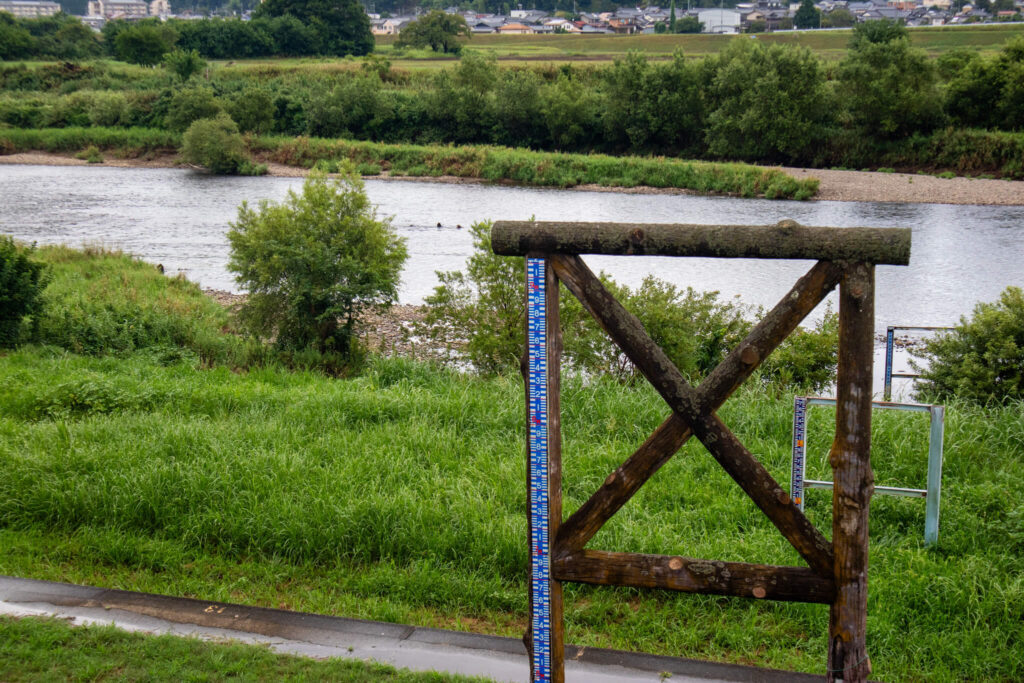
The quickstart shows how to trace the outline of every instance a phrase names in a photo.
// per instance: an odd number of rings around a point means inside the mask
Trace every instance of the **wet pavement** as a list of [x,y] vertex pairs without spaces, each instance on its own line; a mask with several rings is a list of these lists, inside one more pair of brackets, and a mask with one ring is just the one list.
[[[317,658],[340,657],[374,660],[401,668],[485,676],[498,681],[529,681],[528,659],[522,642],[517,639],[286,611],[0,576],[0,614],[19,616],[46,616],[66,619],[75,624],[111,624],[126,630],[156,634],[166,633],[218,641],[229,640],[266,645],[278,652]],[[674,683],[755,682],[769,683],[822,681],[823,677],[757,668],[595,648],[566,647],[566,681],[599,683],[670,680]]]

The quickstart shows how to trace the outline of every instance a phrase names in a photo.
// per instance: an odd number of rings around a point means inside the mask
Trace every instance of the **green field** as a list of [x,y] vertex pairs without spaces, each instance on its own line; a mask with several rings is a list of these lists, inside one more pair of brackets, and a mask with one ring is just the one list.
[[[668,58],[679,49],[688,56],[698,57],[719,53],[730,40],[759,40],[767,43],[796,44],[808,47],[818,56],[832,60],[839,60],[845,55],[851,34],[851,30],[829,30],[825,31],[784,32],[734,36],[698,34],[615,36],[611,35],[582,36],[578,35],[476,35],[465,44],[468,49],[494,53],[503,63],[564,62],[607,62],[624,56],[631,51],[640,51],[653,58]],[[1024,34],[1024,25],[989,24],[942,27],[919,27],[910,29],[911,43],[935,56],[955,48],[970,48],[986,54],[993,54],[1009,37]],[[394,66],[424,68],[446,65],[455,58],[438,58],[428,52],[416,52],[417,59],[394,59]],[[394,37],[380,35],[377,39],[377,52],[386,56],[392,52]]]
[[[0,573],[11,575],[517,636],[526,624],[526,523],[522,386],[518,377],[480,378],[401,359],[372,359],[362,373],[344,381],[268,363],[244,367],[207,337],[226,326],[193,288],[155,277],[153,268],[101,253],[75,258],[65,250],[46,251],[47,260],[60,264],[49,302],[62,329],[49,328],[52,342],[0,355]],[[954,403],[948,407],[940,543],[923,547],[924,505],[917,499],[876,498],[872,505],[868,647],[878,681],[1007,681],[1024,679],[1024,504],[1024,414],[1019,403],[988,410]],[[567,639],[575,643],[821,673],[825,662],[827,607],[573,585],[566,590]],[[698,444],[690,443],[594,538],[593,548],[796,565],[798,556]],[[663,403],[649,388],[567,378],[563,392],[566,514],[571,513],[666,415]],[[792,395],[756,385],[741,392],[718,413],[779,481],[788,482]],[[875,419],[873,463],[878,483],[916,487],[925,481],[928,424],[922,416],[885,412]],[[810,477],[827,478],[830,409],[815,414],[809,442]],[[88,356],[68,352],[77,336],[133,340],[114,355]],[[831,505],[828,493],[811,494],[807,507],[810,518],[828,533]],[[193,310],[206,311],[191,327],[159,322]],[[111,311],[96,324],[89,311]]]

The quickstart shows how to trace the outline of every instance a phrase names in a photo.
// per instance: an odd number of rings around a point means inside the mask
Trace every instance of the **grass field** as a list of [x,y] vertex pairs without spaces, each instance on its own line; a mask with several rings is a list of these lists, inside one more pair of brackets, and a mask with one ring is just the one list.
[[170,635],[152,636],[130,633],[106,626],[72,627],[62,621],[36,618],[15,619],[0,616],[0,680],[10,683],[63,680],[70,681],[263,681],[278,680],[301,681],[335,681],[339,683],[370,683],[380,681],[399,683],[483,682],[484,679],[433,673],[415,673],[374,663],[337,659],[322,661],[276,654],[264,647],[237,643],[215,644]]
[[[467,49],[494,54],[503,66],[525,66],[549,63],[607,64],[633,51],[641,52],[653,60],[668,59],[679,49],[688,57],[700,57],[719,53],[730,40],[757,40],[768,43],[804,45],[821,58],[836,61],[845,56],[852,30],[837,29],[824,31],[792,31],[735,36],[702,34],[650,35],[619,36],[615,35],[476,35],[464,43]],[[916,27],[910,29],[911,43],[934,57],[956,48],[969,48],[984,54],[993,54],[1011,37],[1024,34],[1024,24],[975,24],[962,26]],[[304,70],[329,71],[359,69],[361,61],[353,58],[284,58],[277,59],[231,60],[228,68],[241,71],[271,67],[282,72]],[[375,53],[388,58],[396,69],[429,70],[449,67],[458,60],[453,56],[441,56],[428,49],[394,51],[394,36],[377,36]],[[230,62],[216,62],[222,66]]]
[[[734,36],[697,34],[614,36],[610,35],[585,36],[563,35],[475,35],[466,44],[467,48],[495,54],[503,63],[556,62],[607,62],[624,56],[630,51],[642,52],[653,58],[669,58],[678,49],[688,56],[702,56],[719,53],[730,40],[757,40],[768,43],[793,44],[806,46],[819,56],[831,60],[841,59],[845,55],[851,34],[851,30],[829,30],[825,31],[796,31]],[[1024,34],[1024,24],[989,24],[941,27],[918,27],[909,29],[912,44],[935,56],[955,48],[965,47],[985,53],[994,53],[1009,37]],[[428,59],[393,59],[394,66],[427,68],[452,62],[453,58],[438,59],[429,52],[417,52],[416,57],[432,57]],[[376,41],[379,54],[390,55],[395,38],[381,35]]]
[[[527,620],[522,388],[518,378],[481,379],[400,359],[374,359],[360,376],[343,381],[269,366],[242,372],[197,363],[194,356],[138,348],[110,356],[80,356],[52,346],[27,348],[0,356],[0,573],[433,626],[519,636]],[[923,548],[924,505],[919,500],[878,498],[872,504],[868,646],[878,681],[1007,681],[1024,679],[1024,482],[1024,412],[1019,404],[989,410],[954,404],[948,407],[940,543]],[[570,586],[565,600],[569,642],[815,672],[825,666],[826,607],[646,591]],[[595,538],[593,548],[796,565],[797,555],[697,444],[687,444]],[[566,380],[563,393],[566,513],[573,511],[666,415],[662,402],[649,390],[602,381]],[[742,392],[718,413],[784,486],[788,482],[791,396],[756,387]],[[885,411],[875,420],[873,461],[877,482],[902,487],[924,483],[928,429],[924,418]],[[811,425],[809,477],[824,478],[830,410],[820,409]],[[812,493],[807,507],[810,518],[828,533],[831,497]]]

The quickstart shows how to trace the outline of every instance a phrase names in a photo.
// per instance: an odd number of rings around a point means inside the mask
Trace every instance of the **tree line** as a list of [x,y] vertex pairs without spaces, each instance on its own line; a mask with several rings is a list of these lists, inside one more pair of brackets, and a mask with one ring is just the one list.
[[[21,98],[0,101],[0,121],[23,127],[59,127],[93,119],[183,130],[194,120],[226,111],[243,131],[389,142],[483,144],[565,151],[643,154],[860,168],[868,166],[941,167],[970,172],[1024,177],[1024,36],[1013,39],[991,58],[957,49],[934,60],[910,45],[905,27],[882,21],[864,23],[854,29],[848,54],[839,63],[820,60],[804,47],[763,44],[754,38],[733,39],[721,54],[693,60],[678,54],[668,62],[652,62],[635,53],[609,67],[554,66],[501,69],[494,58],[467,51],[455,67],[434,73],[397,71],[382,57],[369,56],[358,69],[337,73],[275,70],[271,64],[257,69],[219,69],[207,81],[193,77],[183,87],[159,86],[156,77],[115,85],[108,74],[91,86],[84,71],[74,73],[80,91],[67,100]],[[3,73],[3,88],[36,90],[47,71],[13,69]],[[124,90],[116,96],[122,109],[112,115],[111,93],[88,93],[91,88]],[[73,76],[55,74],[57,82]]]

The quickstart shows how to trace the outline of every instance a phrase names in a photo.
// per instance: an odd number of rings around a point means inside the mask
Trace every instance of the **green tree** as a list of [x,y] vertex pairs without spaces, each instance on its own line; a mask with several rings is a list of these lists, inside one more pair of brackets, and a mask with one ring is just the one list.
[[698,18],[694,16],[686,16],[676,22],[676,33],[685,34],[690,34],[701,33],[704,28],[704,24],[698,20]]
[[176,49],[165,54],[163,58],[163,65],[169,72],[177,76],[182,82],[186,82],[194,75],[202,71],[206,66],[206,61],[202,59],[198,52],[195,49],[189,50]]
[[355,0],[265,0],[254,13],[254,17],[279,17],[291,15],[315,30],[319,37],[320,47],[326,55],[365,55],[373,50],[374,42],[368,18],[362,4]]
[[971,318],[961,317],[960,323],[951,331],[928,340],[921,351],[914,353],[920,358],[927,359],[927,366],[923,369],[918,392],[921,398],[928,400],[945,400],[956,397],[980,403],[999,402],[1024,399],[1024,292],[1018,287],[1008,287],[1000,296],[998,301],[991,303],[980,303],[975,307]]
[[142,24],[134,26],[129,26],[118,33],[115,42],[115,55],[119,60],[146,66],[154,66],[160,63],[164,55],[173,48],[175,38],[173,32],[148,24]]
[[0,60],[8,60],[23,59],[35,55],[37,51],[36,41],[30,33],[16,21],[14,17],[6,12],[0,12]]
[[849,47],[852,50],[860,49],[867,44],[884,44],[903,39],[909,39],[909,33],[905,25],[898,21],[886,19],[864,21],[854,26]]
[[26,318],[35,314],[40,310],[42,303],[41,294],[46,285],[45,266],[31,258],[34,247],[21,247],[9,236],[0,236],[0,347],[12,347],[22,340],[23,324]]
[[290,190],[284,202],[277,204],[263,200],[255,210],[243,202],[228,234],[231,252],[229,268],[249,294],[240,316],[253,332],[275,338],[279,349],[315,348],[321,352],[333,351],[349,357],[355,348],[355,327],[359,314],[367,308],[389,306],[396,298],[401,268],[407,256],[404,241],[393,232],[388,219],[379,220],[365,193],[363,183],[351,169],[334,181],[315,171],[305,180],[301,195]]
[[794,26],[799,29],[821,28],[821,13],[815,8],[813,0],[802,0],[800,5],[794,16]]
[[942,94],[938,86],[935,65],[923,51],[911,47],[905,28],[893,22],[871,21],[854,28],[850,51],[839,67],[839,92],[844,103],[849,125],[862,136],[877,140],[898,139],[916,132],[929,132],[944,123]]
[[669,21],[668,25],[668,29],[670,33],[676,33],[677,26],[676,25],[677,21],[676,12],[675,0],[671,0],[670,9]]
[[193,122],[183,136],[182,156],[187,163],[203,167],[216,174],[231,174],[238,173],[247,161],[245,144],[237,126],[227,114],[222,113],[214,118],[205,118]]
[[753,40],[732,40],[714,65],[714,75],[709,91],[711,111],[708,117],[706,137],[710,153],[725,158],[765,161],[792,161],[807,157],[822,144],[833,121],[831,99],[821,62],[805,47],[775,44],[768,46]]
[[434,10],[411,22],[402,29],[398,39],[395,43],[396,47],[412,47],[416,48],[429,46],[433,51],[454,54],[460,54],[462,47],[458,40],[459,37],[471,38],[471,32],[463,16],[448,14],[439,10]]

